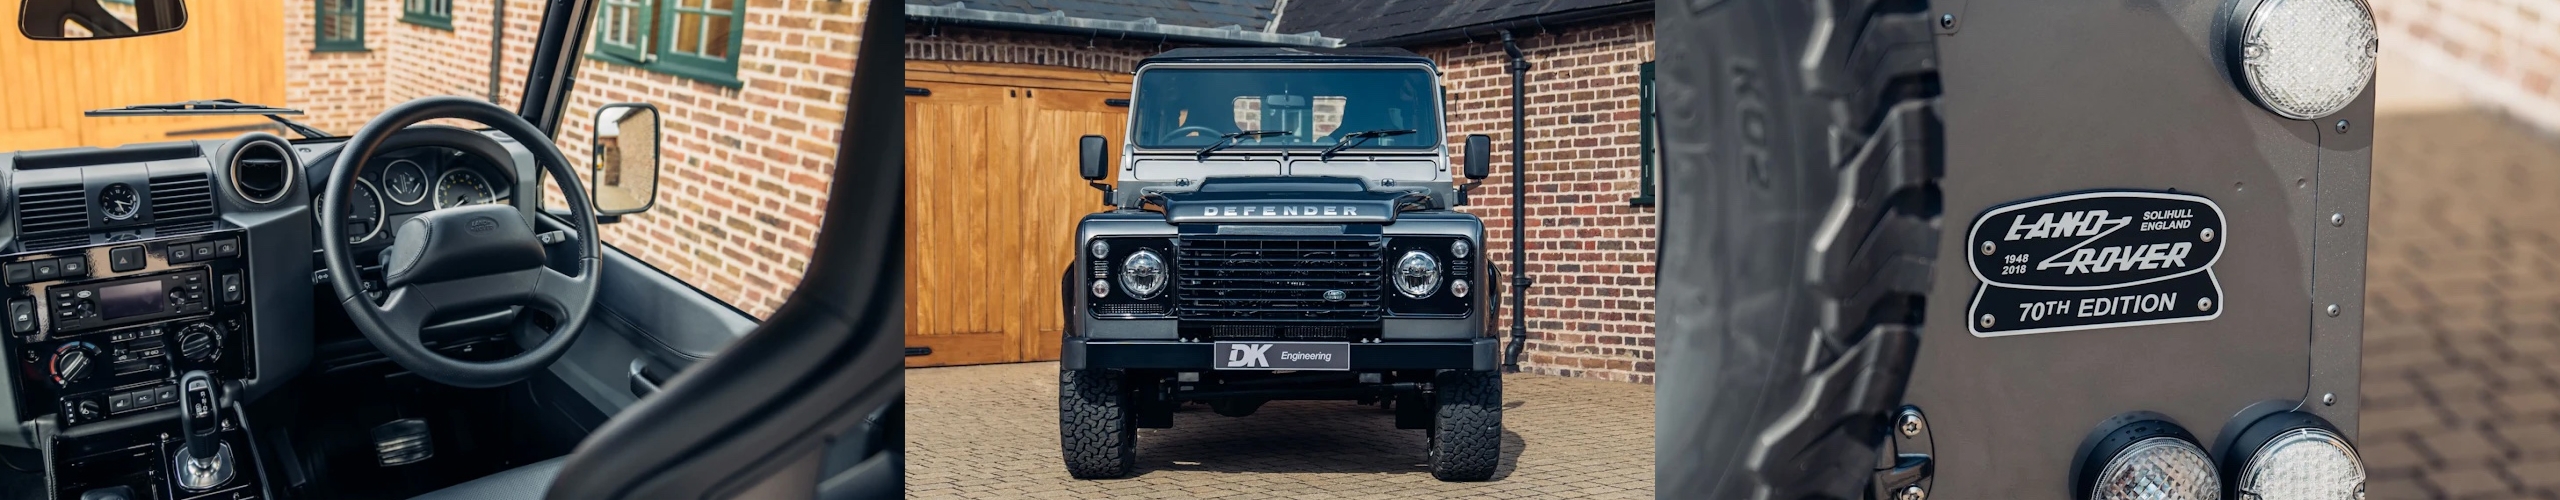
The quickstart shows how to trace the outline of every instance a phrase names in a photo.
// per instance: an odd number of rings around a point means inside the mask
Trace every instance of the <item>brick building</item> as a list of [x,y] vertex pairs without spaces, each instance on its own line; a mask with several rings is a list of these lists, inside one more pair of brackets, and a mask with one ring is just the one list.
[[2474,99],[2544,129],[2545,133],[2560,133],[2560,0],[2371,0],[2386,52],[2401,55],[2427,72],[2442,75]]
[[[800,279],[825,201],[865,0],[607,0],[593,25],[558,141],[579,172],[587,170],[594,115],[603,103],[648,102],[661,110],[660,186],[653,209],[599,229],[606,242],[755,316],[768,314]],[[504,108],[517,106],[546,2],[539,0],[321,0],[286,3],[286,106],[309,111],[306,122],[332,133],[349,134],[385,108],[420,97],[454,95],[493,99]]]
[[[1652,205],[1644,104],[1653,56],[1652,2],[1621,0],[1285,0],[1102,0],[1078,2],[907,0],[909,74],[913,82],[923,61],[985,63],[1129,74],[1142,57],[1180,46],[1396,46],[1438,60],[1447,86],[1450,144],[1478,132],[1494,138],[1493,174],[1465,209],[1487,219],[1487,258],[1509,270],[1512,238],[1511,79],[1501,33],[1510,31],[1530,66],[1526,104],[1528,274],[1537,282],[1527,296],[1529,346],[1521,361],[1525,372],[1645,383],[1652,382],[1656,210]],[[1070,179],[1069,161],[1016,174]],[[910,329],[920,325],[911,301]],[[1512,318],[1505,303],[1505,332]]]

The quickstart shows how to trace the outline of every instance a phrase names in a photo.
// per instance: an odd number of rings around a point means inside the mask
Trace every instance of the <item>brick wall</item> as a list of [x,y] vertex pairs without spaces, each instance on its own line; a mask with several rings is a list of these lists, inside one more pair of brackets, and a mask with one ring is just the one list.
[[[1528,149],[1527,268],[1536,283],[1527,297],[1530,341],[1522,361],[1523,371],[1651,384],[1654,371],[1654,304],[1657,209],[1630,205],[1641,189],[1639,64],[1654,59],[1653,23],[1646,19],[1566,28],[1520,40],[1531,66],[1527,86],[1526,140]],[[1507,70],[1508,58],[1498,41],[1410,47],[1441,63],[1449,100],[1449,144],[1462,144],[1467,134],[1486,134],[1493,139],[1492,175],[1474,193],[1468,211],[1486,219],[1486,258],[1510,270],[1512,240],[1511,78]],[[1506,309],[1502,322],[1507,339],[1511,316]]]
[[[578,171],[587,172],[594,115],[603,104],[630,101],[651,103],[661,110],[660,182],[655,208],[601,229],[606,242],[757,317],[770,313],[800,280],[824,206],[865,0],[747,0],[737,87],[728,87],[583,57],[557,142]],[[400,22],[400,0],[367,0],[365,52],[313,52],[314,1],[287,2],[287,105],[309,111],[306,121],[324,130],[347,135],[383,109],[418,97],[448,95],[488,98],[493,2],[454,2],[451,31]],[[506,0],[500,106],[517,105],[541,20],[543,0]],[[561,201],[554,191],[545,195],[547,204]]]
[[904,48],[907,60],[999,63],[1038,65],[1133,73],[1138,60],[1163,51],[1185,46],[1121,40],[939,26],[909,22]]
[[2400,53],[2429,72],[2445,76],[2480,101],[2554,132],[2560,132],[2560,0],[2371,0],[2386,51]]

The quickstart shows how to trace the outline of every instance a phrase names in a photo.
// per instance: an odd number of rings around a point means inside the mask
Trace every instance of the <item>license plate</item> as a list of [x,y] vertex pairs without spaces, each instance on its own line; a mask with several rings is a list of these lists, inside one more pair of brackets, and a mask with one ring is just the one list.
[[1350,344],[1338,342],[1230,342],[1215,342],[1213,367],[1218,370],[1349,370]]

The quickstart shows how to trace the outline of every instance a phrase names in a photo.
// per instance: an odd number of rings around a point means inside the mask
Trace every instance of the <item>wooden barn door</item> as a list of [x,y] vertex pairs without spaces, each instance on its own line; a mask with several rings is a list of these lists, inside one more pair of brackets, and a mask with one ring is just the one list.
[[34,41],[17,32],[20,1],[0,1],[0,19],[10,23],[0,42],[0,100],[0,151],[123,144],[236,136],[246,130],[275,130],[264,118],[252,116],[85,118],[81,111],[139,104],[223,98],[280,106],[285,104],[283,4],[275,2],[188,1],[188,25],[174,33],[112,40]]
[[1126,74],[1032,66],[908,61],[906,102],[907,134],[907,347],[926,354],[906,357],[908,367],[1056,360],[1064,321],[1058,281],[1073,252],[1073,226],[1082,215],[1107,208],[1076,172],[1077,139],[1086,134],[1106,135],[1116,143],[1125,128],[1126,110],[1108,103],[1129,95]]

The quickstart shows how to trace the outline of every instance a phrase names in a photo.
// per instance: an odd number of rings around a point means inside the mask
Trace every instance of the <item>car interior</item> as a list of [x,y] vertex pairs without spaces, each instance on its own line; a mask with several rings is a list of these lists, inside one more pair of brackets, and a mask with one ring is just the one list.
[[[0,347],[0,499],[339,498],[875,498],[899,494],[898,361],[890,332],[899,331],[901,142],[894,86],[900,77],[899,22],[872,22],[864,30],[825,215],[804,279],[776,311],[759,319],[606,244],[597,227],[649,210],[646,195],[588,190],[552,136],[561,124],[559,79],[532,78],[520,112],[473,98],[431,97],[393,106],[350,136],[292,139],[257,131],[226,139],[0,153],[0,295],[10,319]],[[594,1],[552,2],[533,72],[565,74]],[[655,163],[657,137],[620,137],[613,154]],[[612,120],[657,119],[654,107],[609,105]],[[893,19],[897,2],[872,2],[872,19]],[[476,122],[482,129],[421,123]],[[547,181],[559,198],[544,202]]]

